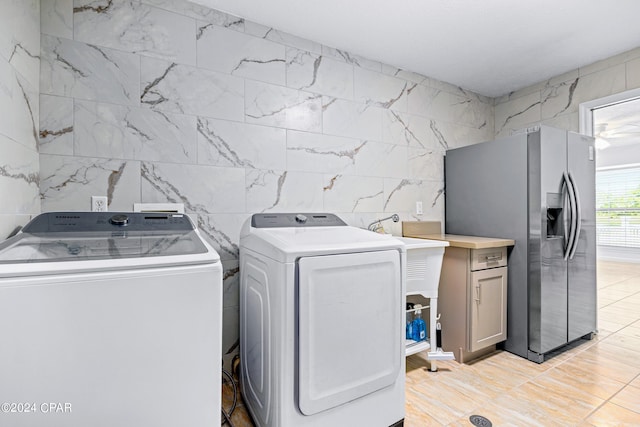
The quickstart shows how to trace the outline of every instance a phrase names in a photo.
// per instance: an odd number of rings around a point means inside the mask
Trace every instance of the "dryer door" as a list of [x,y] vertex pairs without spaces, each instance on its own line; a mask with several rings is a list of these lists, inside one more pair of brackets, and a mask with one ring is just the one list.
[[402,338],[402,297],[400,255],[396,250],[308,257],[299,259],[297,277],[299,301],[298,318],[298,399],[300,411],[307,416],[345,403],[393,384],[398,376],[403,355]]

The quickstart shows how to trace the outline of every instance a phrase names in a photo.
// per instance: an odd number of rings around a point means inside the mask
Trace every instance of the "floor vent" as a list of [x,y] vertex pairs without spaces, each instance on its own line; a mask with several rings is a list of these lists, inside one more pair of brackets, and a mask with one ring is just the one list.
[[478,415],[471,415],[469,418],[470,422],[475,426],[480,427],[492,427],[492,424],[490,420],[482,416]]

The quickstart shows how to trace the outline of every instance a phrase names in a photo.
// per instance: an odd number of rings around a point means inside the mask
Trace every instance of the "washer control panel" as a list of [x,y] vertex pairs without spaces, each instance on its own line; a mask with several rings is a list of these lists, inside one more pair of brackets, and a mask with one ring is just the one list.
[[171,213],[107,212],[50,212],[40,214],[23,228],[23,232],[30,233],[86,232],[105,232],[123,230],[132,231],[189,231],[195,229],[187,215]]
[[299,227],[310,227],[333,226],[348,226],[345,222],[337,216],[333,214],[323,213],[271,213],[269,214],[253,214],[251,220],[251,226],[255,228]]

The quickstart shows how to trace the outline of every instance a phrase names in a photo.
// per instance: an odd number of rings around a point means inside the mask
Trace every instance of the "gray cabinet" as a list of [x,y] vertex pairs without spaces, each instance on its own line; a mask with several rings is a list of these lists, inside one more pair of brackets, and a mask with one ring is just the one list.
[[468,337],[468,351],[474,352],[502,341],[506,340],[506,307],[507,285],[507,267],[501,267],[471,272],[468,291],[471,297],[467,299],[469,320]]
[[442,330],[442,350],[453,352],[458,362],[465,362],[493,351],[496,344],[507,339],[506,321],[507,309],[507,254],[506,247],[500,247],[476,249],[451,246],[445,249],[440,285],[440,307]]

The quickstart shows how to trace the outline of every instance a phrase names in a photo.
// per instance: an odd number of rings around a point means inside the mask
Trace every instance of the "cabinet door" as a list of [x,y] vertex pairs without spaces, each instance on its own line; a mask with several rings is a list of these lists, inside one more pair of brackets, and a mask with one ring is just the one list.
[[505,340],[507,336],[506,331],[507,267],[497,268],[471,272],[469,286],[469,351],[473,352]]

